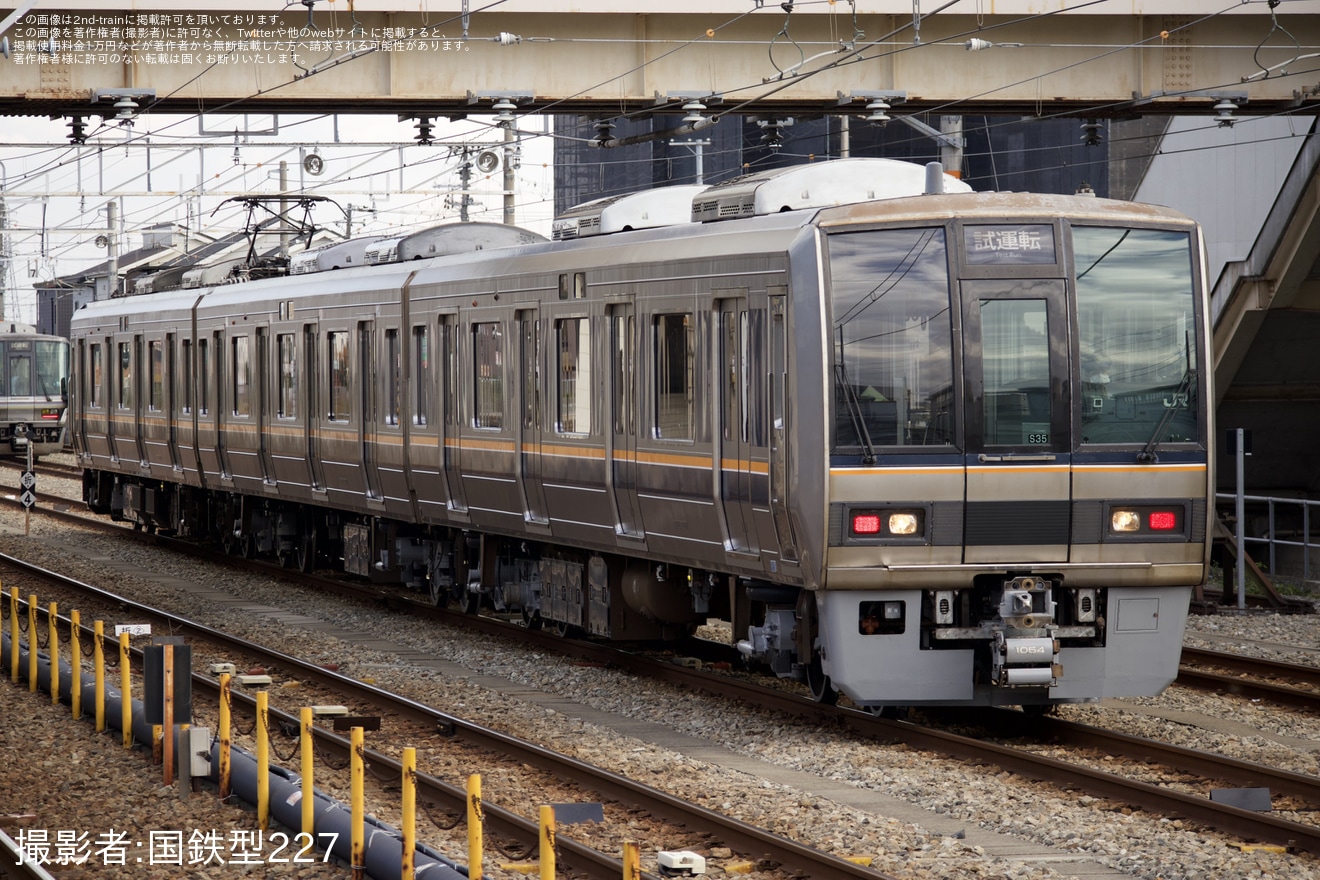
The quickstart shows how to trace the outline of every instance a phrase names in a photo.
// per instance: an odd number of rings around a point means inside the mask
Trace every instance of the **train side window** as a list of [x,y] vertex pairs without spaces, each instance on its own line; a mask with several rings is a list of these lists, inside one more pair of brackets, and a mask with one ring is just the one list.
[[133,405],[133,392],[132,347],[129,342],[121,342],[118,347],[119,361],[119,409],[130,409]]
[[150,376],[150,385],[148,405],[149,410],[153,412],[160,412],[163,406],[164,394],[164,354],[163,345],[160,340],[152,340],[148,345]]
[[277,334],[277,349],[279,361],[279,390],[277,408],[277,417],[287,419],[296,418],[297,378],[297,352],[296,337],[293,333]]
[[249,416],[251,412],[250,390],[251,386],[251,373],[249,343],[248,337],[240,336],[232,340],[233,352],[232,361],[232,383],[233,415],[238,416]]
[[556,342],[558,354],[556,432],[587,435],[591,429],[591,369],[590,318],[570,318],[556,321]]
[[692,313],[655,315],[653,321],[653,361],[655,372],[655,396],[654,429],[656,438],[682,440],[692,440],[694,436],[695,333]]
[[424,325],[413,326],[413,374],[411,378],[414,398],[413,403],[413,424],[421,426],[427,425],[429,417],[429,390],[431,386],[429,341],[428,327]]
[[198,398],[197,404],[199,413],[203,415],[209,414],[209,383],[211,370],[209,340],[202,338],[197,340],[198,356],[197,380]]
[[473,324],[472,332],[473,344],[474,385],[473,393],[474,409],[473,425],[478,428],[499,429],[503,427],[504,402],[503,397],[503,366],[502,333],[499,322]]
[[398,328],[387,328],[385,332],[386,362],[387,371],[386,378],[386,394],[384,420],[385,424],[395,426],[399,425],[400,398],[402,367]]
[[330,411],[328,416],[330,420],[349,420],[351,413],[350,409],[351,393],[351,377],[349,361],[349,340],[347,331],[327,332],[329,361]]
[[182,391],[181,397],[182,401],[181,413],[191,413],[193,406],[193,354],[192,341],[185,339],[182,343],[182,366],[180,379]]
[[90,390],[89,398],[90,406],[99,410],[102,406],[102,391],[104,378],[103,371],[103,351],[101,343],[92,343],[90,347]]
[[439,343],[438,362],[443,373],[439,380],[442,392],[444,423],[452,425],[458,422],[456,409],[457,387],[457,338],[454,317],[443,317],[439,326]]

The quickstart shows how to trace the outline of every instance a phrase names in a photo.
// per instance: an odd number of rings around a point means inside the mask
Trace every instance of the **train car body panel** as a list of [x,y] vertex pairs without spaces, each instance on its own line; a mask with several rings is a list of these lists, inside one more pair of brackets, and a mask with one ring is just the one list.
[[[209,533],[247,553],[270,553],[304,567],[341,559],[349,571],[429,589],[432,598],[519,612],[530,622],[607,638],[672,638],[713,614],[732,620],[743,653],[827,699],[841,692],[859,705],[1039,704],[1158,692],[1174,675],[1189,589],[1207,576],[1213,465],[1203,258],[1196,224],[1170,210],[1076,197],[950,193],[832,206],[843,191],[816,167],[807,187],[786,170],[695,200],[715,213],[758,214],[757,193],[807,199],[801,210],[544,241],[517,231],[454,228],[413,242],[459,243],[445,256],[201,289],[183,298],[91,305],[74,317],[79,394],[115,397],[110,366],[128,344],[129,364],[177,350],[183,377],[161,412],[79,405],[78,454],[88,469],[88,502],[145,525]],[[90,361],[91,346],[104,346],[99,374]]]

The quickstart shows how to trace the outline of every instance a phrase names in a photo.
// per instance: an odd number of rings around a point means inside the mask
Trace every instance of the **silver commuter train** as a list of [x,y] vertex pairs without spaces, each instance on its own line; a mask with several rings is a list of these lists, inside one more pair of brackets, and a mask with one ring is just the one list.
[[32,325],[7,322],[0,325],[0,454],[37,457],[64,451],[67,438],[67,399],[70,364],[70,341],[58,336],[37,333]]
[[[1202,240],[1196,223],[1168,209],[1083,197],[924,191],[901,162],[845,160],[743,177],[695,196],[691,222],[386,265],[93,303],[73,318],[75,442],[90,507],[143,526],[222,539],[236,552],[270,554],[304,569],[326,560],[378,580],[400,580],[472,607],[480,600],[556,630],[620,639],[676,638],[712,616],[731,621],[742,652],[828,701],[841,692],[861,706],[1010,704],[1031,707],[1160,692],[1175,676],[1191,589],[1207,575],[1213,461]],[[898,172],[898,186],[869,185]]]

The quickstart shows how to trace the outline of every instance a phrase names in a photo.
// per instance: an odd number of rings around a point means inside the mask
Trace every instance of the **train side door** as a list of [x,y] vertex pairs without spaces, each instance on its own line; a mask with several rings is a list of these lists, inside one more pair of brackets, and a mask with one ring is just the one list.
[[322,395],[321,384],[319,337],[317,324],[310,323],[303,326],[304,390],[305,399],[304,418],[305,439],[311,490],[323,493],[327,490],[321,458],[321,433],[323,421],[327,412],[327,404]]
[[365,489],[368,500],[380,500],[382,496],[376,459],[377,427],[377,413],[376,408],[378,373],[372,366],[376,363],[373,350],[374,323],[369,321],[358,322],[358,362],[356,375],[360,376],[361,402],[359,429],[359,442]]
[[1068,319],[1063,281],[1056,278],[988,278],[961,281],[965,344],[967,478],[964,531],[966,563],[1001,561],[1006,554],[1021,563],[1065,562],[1068,558],[1071,525]]
[[276,481],[269,434],[271,427],[271,371],[272,355],[270,343],[269,327],[256,327],[256,353],[255,398],[254,402],[259,458],[262,479],[264,484],[273,485]]
[[439,395],[443,428],[441,440],[440,463],[447,481],[450,511],[465,515],[468,509],[461,471],[462,458],[461,429],[462,416],[458,391],[460,387],[460,366],[464,361],[459,356],[458,314],[443,314],[439,318],[436,360],[438,367]]
[[548,527],[549,519],[542,484],[542,471],[540,462],[543,418],[542,414],[541,345],[539,314],[536,309],[522,309],[515,314],[519,335],[520,396],[518,444],[519,475],[523,493],[525,521],[529,524]]
[[226,441],[227,423],[232,419],[225,407],[232,406],[232,400],[225,395],[228,365],[225,347],[226,341],[223,333],[217,331],[213,337],[212,349],[214,362],[214,407],[215,445],[221,481],[233,481],[233,472],[230,464]]
[[182,472],[182,463],[179,453],[177,423],[180,411],[175,380],[178,366],[178,339],[175,333],[165,334],[164,365],[164,373],[162,381],[163,404],[167,427],[166,436],[170,464],[173,471]]
[[637,494],[637,416],[640,404],[637,394],[637,335],[635,309],[632,301],[607,305],[608,337],[610,364],[608,450],[609,465],[607,476],[616,509],[616,536],[641,540],[645,536]]
[[146,446],[146,435],[147,427],[144,416],[150,391],[150,371],[145,366],[146,362],[143,353],[143,338],[141,334],[133,334],[131,348],[132,363],[130,380],[134,386],[130,408],[132,429],[139,465],[144,468],[149,466],[149,458]]
[[768,336],[769,361],[767,365],[769,379],[768,396],[769,418],[769,502],[780,555],[783,560],[794,561],[798,559],[789,515],[787,441],[790,417],[787,387],[788,370],[787,357],[787,327],[786,298],[780,288],[772,290],[768,302]]
[[[749,365],[752,345],[750,319],[745,295],[720,298],[722,292],[716,291],[717,320],[712,404],[717,407],[713,473],[716,497],[723,512],[724,542],[727,552],[755,554],[758,546],[752,509],[754,470],[752,449],[756,430],[753,382]],[[763,483],[765,464],[762,460],[760,470]]]

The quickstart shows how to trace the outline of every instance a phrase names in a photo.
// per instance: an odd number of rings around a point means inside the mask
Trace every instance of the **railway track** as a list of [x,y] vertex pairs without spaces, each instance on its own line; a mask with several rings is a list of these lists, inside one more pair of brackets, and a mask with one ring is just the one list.
[[[375,707],[382,715],[419,724],[448,739],[576,783],[604,800],[617,802],[683,828],[702,829],[731,849],[815,878],[888,878],[877,872],[686,801],[622,776],[405,698],[310,663],[67,578],[7,556],[0,556],[0,565],[57,584],[62,588],[116,604],[125,612],[189,638],[198,654],[218,645],[227,656],[239,655],[249,662],[280,669],[286,675],[330,689],[354,705]],[[557,848],[559,862],[589,878],[617,878],[623,870],[618,858],[558,835]],[[538,824],[485,800],[483,804],[488,830],[534,850],[539,838]],[[466,791],[430,775],[418,773],[419,795],[460,816],[466,808]],[[344,761],[349,755],[349,740],[321,727],[315,728],[318,747]],[[373,771],[396,778],[401,769],[395,757],[369,749],[365,756]],[[194,672],[193,690],[213,701],[218,699],[218,682]],[[272,725],[298,725],[297,715],[271,708]],[[255,700],[234,690],[234,702],[255,718]],[[88,641],[93,637],[89,627],[84,627]]]
[[[1275,843],[1320,853],[1320,831],[1313,826],[1229,807],[1209,800],[1204,794],[1189,794],[1029,753],[1023,749],[988,743],[982,738],[967,737],[876,717],[851,710],[820,706],[806,698],[632,654],[601,645],[566,640],[487,618],[462,614],[366,586],[332,582],[336,588],[403,611],[411,616],[426,615],[516,639],[587,662],[607,664],[638,674],[765,708],[772,712],[812,718],[822,723],[837,723],[867,736],[897,742],[978,763],[992,763],[1016,773],[1165,815],[1189,818],[1242,838]],[[1313,807],[1320,803],[1320,792],[1311,778],[1194,751],[1050,719],[1031,721],[1037,739],[1042,733],[1052,742],[1124,756],[1135,762],[1156,761],[1180,772],[1233,785],[1258,786]],[[1022,724],[1021,713],[1008,713],[1012,724]],[[1010,728],[1004,735],[1021,735]]]
[[1218,693],[1228,693],[1300,709],[1313,713],[1320,713],[1320,669],[1304,665],[1185,646],[1182,652],[1182,663],[1177,681],[1180,685]]

